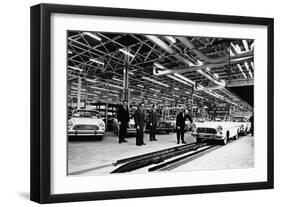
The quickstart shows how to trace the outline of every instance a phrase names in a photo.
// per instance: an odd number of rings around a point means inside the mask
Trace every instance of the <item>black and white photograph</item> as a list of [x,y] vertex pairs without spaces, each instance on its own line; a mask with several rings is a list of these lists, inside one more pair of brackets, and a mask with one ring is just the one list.
[[67,176],[88,176],[109,175],[119,173],[149,174],[154,173],[197,171],[208,170],[246,169],[255,167],[254,98],[255,63],[254,59],[255,39],[219,37],[189,36],[157,34],[119,33],[92,31],[68,30],[65,38],[67,63],[67,124]]

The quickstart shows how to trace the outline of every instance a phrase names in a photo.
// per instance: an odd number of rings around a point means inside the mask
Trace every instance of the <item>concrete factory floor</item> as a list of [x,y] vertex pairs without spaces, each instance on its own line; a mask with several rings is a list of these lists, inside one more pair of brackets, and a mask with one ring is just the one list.
[[[178,146],[176,143],[176,133],[164,134],[158,134],[157,137],[158,141],[149,142],[149,134],[145,133],[144,138],[146,145],[140,146],[135,145],[136,140],[135,137],[127,137],[127,143],[118,144],[118,137],[112,133],[108,133],[104,136],[102,141],[82,140],[78,138],[74,141],[69,141],[68,146],[68,175],[73,176],[93,175],[102,174],[108,174],[116,168],[111,164],[118,160],[134,156],[168,148]],[[173,170],[176,171],[199,170],[207,169],[245,168],[254,167],[254,144],[253,137],[247,136],[229,144],[209,153]],[[191,132],[187,132],[185,135],[185,142],[190,143],[195,142],[195,139],[191,136]],[[147,170],[138,170],[137,173],[140,172],[147,172]]]

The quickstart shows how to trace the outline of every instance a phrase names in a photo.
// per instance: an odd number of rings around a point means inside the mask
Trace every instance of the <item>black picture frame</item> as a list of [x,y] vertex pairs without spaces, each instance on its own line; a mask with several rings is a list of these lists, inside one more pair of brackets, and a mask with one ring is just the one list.
[[[30,157],[31,165],[30,184],[31,200],[40,203],[46,203],[95,200],[128,198],[154,196],[160,196],[217,192],[250,190],[263,189],[272,189],[274,186],[274,143],[273,139],[274,129],[274,108],[273,104],[274,86],[273,72],[274,60],[274,20],[270,18],[218,15],[207,14],[144,10],[95,7],[47,4],[40,4],[31,7],[31,34],[30,38],[31,46],[31,113],[31,148]],[[130,190],[65,194],[51,194],[50,172],[51,168],[50,152],[51,150],[50,135],[51,125],[51,117],[50,110],[51,104],[50,78],[51,80],[50,61],[50,35],[51,27],[50,16],[54,13],[58,13],[120,17],[144,18],[201,22],[212,23],[228,23],[254,25],[262,25],[267,27],[267,56],[268,60],[267,67],[268,80],[267,89],[267,115],[267,125],[268,129],[267,134],[267,181],[263,182],[255,182],[231,184],[192,186]]]

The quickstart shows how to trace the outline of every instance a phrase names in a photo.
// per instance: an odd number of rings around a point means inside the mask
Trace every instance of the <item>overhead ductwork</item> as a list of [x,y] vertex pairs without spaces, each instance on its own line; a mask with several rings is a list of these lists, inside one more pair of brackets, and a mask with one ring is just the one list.
[[[196,48],[192,42],[185,37],[176,37],[177,39],[194,53],[201,59],[210,63],[219,63],[226,62],[230,59],[234,58],[234,57],[229,57],[228,55],[221,57],[215,58],[211,58],[202,53],[201,51]],[[236,58],[239,58],[253,55],[253,51],[249,51],[241,54],[237,54],[235,57]]]
[[190,65],[191,62],[183,57],[175,51],[168,45],[163,41],[157,37],[152,35],[145,35],[146,37],[157,45],[164,50],[175,57],[176,59],[186,64]]
[[[157,37],[153,35],[145,35],[148,39],[156,44],[161,48],[167,52],[172,55],[178,60],[188,65],[194,65],[190,61],[186,59],[176,52],[168,45],[163,41]],[[202,71],[201,70],[200,74],[206,77],[216,84],[218,84],[219,81],[216,80],[211,77],[206,73]],[[169,74],[176,73],[174,70],[168,70]],[[219,85],[224,84],[224,82],[223,82]],[[198,70],[197,68],[196,70]],[[163,72],[165,72],[164,70]],[[166,73],[165,75],[167,75]]]
[[[173,69],[160,70],[154,69],[153,72],[154,75],[159,76],[171,74],[176,73],[180,73],[178,74],[189,72],[196,71],[208,68],[212,69],[213,68],[221,67],[225,66],[229,64],[228,60],[227,62],[222,63],[210,64],[205,64],[197,66],[194,66],[182,69]],[[252,60],[253,56],[250,56],[246,57],[238,57],[240,58],[230,60],[230,63],[233,64],[237,64],[241,62],[245,62],[247,60]],[[203,70],[202,72],[204,73]]]

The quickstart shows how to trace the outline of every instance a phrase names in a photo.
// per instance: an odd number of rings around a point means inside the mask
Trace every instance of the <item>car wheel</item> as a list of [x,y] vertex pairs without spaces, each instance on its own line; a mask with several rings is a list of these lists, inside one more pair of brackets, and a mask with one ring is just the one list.
[[228,141],[229,137],[229,132],[227,132],[225,137],[222,141],[222,145],[226,145]]
[[236,140],[240,137],[239,136],[240,133],[238,129],[237,132],[235,136],[234,135],[234,140]]

